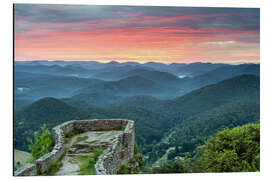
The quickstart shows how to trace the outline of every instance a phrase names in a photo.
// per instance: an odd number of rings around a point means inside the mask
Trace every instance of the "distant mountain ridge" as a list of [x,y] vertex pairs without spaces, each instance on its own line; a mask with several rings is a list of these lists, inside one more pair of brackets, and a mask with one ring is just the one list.
[[[84,77],[93,75],[95,73],[99,73],[106,72],[105,69],[110,68],[117,68],[126,66],[128,69],[128,66],[135,66],[143,68],[149,68],[153,70],[164,72],[168,72],[173,74],[177,76],[184,75],[193,77],[207,72],[224,66],[231,66],[230,64],[220,63],[204,63],[200,62],[188,63],[172,63],[168,64],[153,62],[142,63],[134,62],[125,62],[121,63],[113,61],[107,63],[103,63],[95,61],[15,61],[15,66],[18,69],[27,69],[32,68],[39,69],[44,71],[46,67],[53,66],[59,68],[60,73],[62,69],[64,71],[65,67],[76,67],[81,69],[83,71],[79,74],[78,70],[75,70],[79,76],[84,76]],[[92,71],[84,72],[86,70],[90,70]],[[51,70],[46,70],[47,71],[52,72]],[[31,72],[31,70],[27,72]]]
[[[149,96],[138,96],[128,97],[124,99],[119,99],[109,107],[101,108],[93,106],[94,105],[83,108],[84,104],[82,103],[75,105],[79,102],[71,99],[65,99],[61,100],[53,98],[45,98],[37,101],[17,111],[15,115],[15,134],[17,134],[15,138],[16,146],[21,147],[26,147],[26,142],[23,138],[28,137],[44,123],[51,127],[68,120],[74,119],[111,118],[126,118],[135,120],[139,142],[144,145],[153,143],[153,140],[158,141],[163,137],[164,133],[168,132],[172,127],[176,127],[177,124],[185,122],[187,119],[204,112],[209,111],[220,106],[238,101],[242,101],[258,103],[260,94],[259,87],[259,77],[254,75],[242,75],[229,79],[225,80],[216,84],[206,86],[180,97],[169,100],[162,100]],[[144,151],[145,152],[149,151],[146,145]],[[30,129],[32,130],[25,131],[25,129]]]
[[101,80],[93,79],[80,78],[76,77],[64,76],[51,75],[43,74],[39,74],[23,72],[19,72],[15,71],[14,74],[14,88],[15,98],[21,99],[36,100],[45,97],[53,97],[60,98],[72,96],[75,91],[81,88],[87,87],[87,86],[101,82]]
[[95,84],[86,88],[81,89],[75,92],[75,94],[80,94],[99,93],[108,94],[122,96],[143,95],[141,94],[148,95],[156,95],[158,96],[163,94],[165,96],[173,92],[172,88],[169,88],[163,85],[157,83],[153,81],[142,77],[137,75],[138,76],[132,76],[122,79],[118,81],[104,82]]
[[[181,112],[183,116],[187,117],[195,114],[199,112],[204,111],[223,104],[228,103],[234,100],[239,100],[243,99],[246,100],[250,100],[258,102],[260,94],[260,77],[253,75],[241,75],[233,78],[227,79],[218,83],[209,85],[199,89],[193,91],[183,96],[168,100],[159,100],[154,98],[146,97],[142,96],[137,98],[126,98],[120,101],[117,105],[126,106],[133,106],[137,107],[143,104],[143,107],[150,110],[160,112],[166,114],[176,114],[177,112]],[[134,101],[136,103],[131,103]]]
[[32,138],[34,131],[38,131],[44,122],[50,128],[71,119],[99,119],[116,118],[131,119],[135,121],[136,129],[136,141],[139,145],[143,153],[148,158],[146,163],[150,164],[167,154],[172,161],[176,156],[184,157],[187,152],[193,155],[196,153],[196,147],[200,145],[217,131],[226,128],[230,128],[248,123],[258,123],[260,116],[260,64],[247,64],[233,65],[218,63],[179,63],[165,64],[152,62],[141,64],[136,62],[120,63],[113,61],[108,63],[75,61],[71,62],[59,61],[52,62],[48,61],[36,61],[31,62],[15,62],[14,73],[14,147],[23,150],[28,150],[26,138]]
[[[116,97],[120,98],[128,96],[143,95],[153,96],[157,98],[168,99],[184,95],[194,90],[210,84],[216,83],[228,78],[243,74],[251,74],[260,75],[260,66],[255,64],[225,65],[225,66],[207,63],[177,64],[163,65],[165,67],[173,68],[169,66],[188,67],[196,67],[194,73],[200,73],[197,67],[204,66],[208,66],[208,72],[192,77],[188,77],[178,78],[175,74],[168,72],[155,70],[154,67],[144,67],[141,65],[133,65],[122,62],[120,67],[117,62],[110,63],[110,67],[99,69],[91,69],[82,68],[80,64],[71,63],[67,63],[63,66],[59,64],[43,65],[39,62],[38,66],[34,63],[30,65],[20,64],[15,66],[14,82],[15,84],[15,95],[17,99],[37,100],[44,97],[67,98],[75,98],[80,101],[85,98],[85,101],[92,105],[96,103],[102,106],[107,106],[115,102]],[[223,66],[213,70],[209,70],[218,66]],[[163,64],[153,65],[157,68]],[[101,97],[103,92],[106,98]],[[155,63],[147,63],[148,66]],[[81,78],[81,76],[87,76],[87,78]],[[95,93],[98,97],[93,97]]]

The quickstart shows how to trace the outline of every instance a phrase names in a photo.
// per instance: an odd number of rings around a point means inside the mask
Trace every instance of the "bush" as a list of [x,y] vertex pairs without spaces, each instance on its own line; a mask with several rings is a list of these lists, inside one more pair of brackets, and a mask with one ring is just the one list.
[[243,172],[260,171],[260,124],[248,124],[243,126],[237,127],[230,130],[226,129],[217,133],[215,138],[213,137],[209,139],[201,149],[199,153],[199,158],[194,164],[197,172]]
[[127,165],[122,165],[119,171],[118,170],[118,174],[130,174],[130,171]]
[[53,148],[53,142],[50,131],[46,128],[46,125],[43,125],[41,128],[41,135],[39,135],[39,132],[35,132],[34,135],[34,143],[31,139],[27,139],[30,144],[29,147],[33,159],[31,160],[33,161],[50,152]]
[[159,173],[157,174],[164,173],[185,173],[189,172],[188,170],[182,163],[178,162],[175,161],[175,162],[170,163],[166,163],[162,165],[160,166],[162,167],[158,167],[154,168],[152,173],[156,174]]

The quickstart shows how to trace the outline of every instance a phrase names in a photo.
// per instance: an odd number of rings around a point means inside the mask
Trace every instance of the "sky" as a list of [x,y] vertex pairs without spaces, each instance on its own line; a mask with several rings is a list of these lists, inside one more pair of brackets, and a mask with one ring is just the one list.
[[179,7],[145,6],[106,6],[84,5],[22,4],[15,4],[14,9],[14,52],[16,61],[39,60],[64,60],[68,61],[81,60],[91,60],[103,62],[114,61],[122,62],[135,61],[142,63],[149,62],[155,62],[170,63],[177,62],[181,63],[198,62],[223,62],[227,63],[254,62],[258,63],[260,59],[260,9],[256,8],[223,8],[201,7]]

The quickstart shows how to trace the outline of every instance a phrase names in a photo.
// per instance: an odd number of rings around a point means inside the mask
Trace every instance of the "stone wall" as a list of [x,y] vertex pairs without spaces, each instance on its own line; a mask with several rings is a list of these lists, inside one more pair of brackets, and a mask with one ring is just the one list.
[[64,152],[64,134],[74,130],[79,130],[81,133],[89,131],[110,130],[123,130],[123,133],[116,136],[111,144],[99,158],[95,166],[95,170],[96,174],[116,174],[117,172],[123,164],[127,163],[129,159],[133,157],[134,151],[134,145],[135,131],[134,122],[130,120],[122,119],[95,119],[93,120],[74,120],[66,122],[58,126],[54,127],[52,131],[55,145],[52,151],[49,153],[36,160],[34,164],[29,165],[19,170],[14,173],[15,176],[27,176],[40,175],[46,171],[51,164],[61,156]]
[[123,133],[118,135],[113,141],[112,143],[99,158],[96,164],[95,165],[95,173],[99,175],[112,174],[116,174],[123,164],[127,164],[128,160],[132,158],[134,153],[134,140],[135,136],[134,135],[135,129],[133,121],[126,121],[129,123],[127,123]]

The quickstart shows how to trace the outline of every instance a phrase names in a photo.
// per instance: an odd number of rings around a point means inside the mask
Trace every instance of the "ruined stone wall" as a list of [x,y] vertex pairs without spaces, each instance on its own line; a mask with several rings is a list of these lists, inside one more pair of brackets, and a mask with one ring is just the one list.
[[128,160],[132,158],[134,153],[134,134],[135,130],[134,123],[133,121],[127,121],[127,123],[123,133],[118,135],[113,141],[112,143],[100,157],[95,165],[95,173],[99,175],[110,174],[116,174],[123,164],[127,164]]
[[95,119],[93,120],[75,120],[69,121],[53,128],[53,136],[55,144],[53,150],[49,153],[36,160],[34,164],[29,165],[15,172],[14,176],[23,176],[40,175],[46,171],[51,164],[61,156],[64,152],[64,134],[74,130],[79,130],[81,133],[89,131],[108,130],[123,130],[123,133],[117,135],[111,144],[99,158],[95,166],[95,170],[96,174],[116,174],[117,172],[123,164],[128,162],[129,159],[133,157],[134,151],[134,132],[135,134],[134,122],[130,120],[120,119]]

